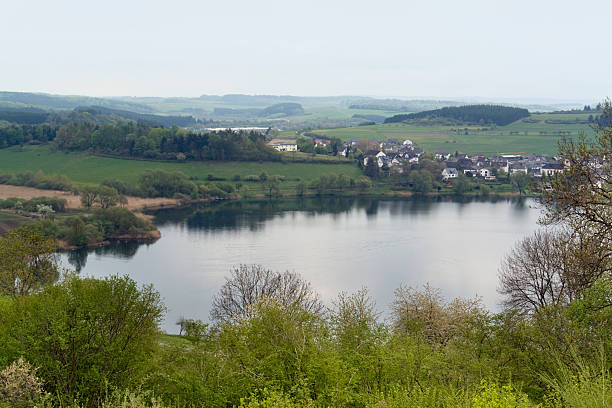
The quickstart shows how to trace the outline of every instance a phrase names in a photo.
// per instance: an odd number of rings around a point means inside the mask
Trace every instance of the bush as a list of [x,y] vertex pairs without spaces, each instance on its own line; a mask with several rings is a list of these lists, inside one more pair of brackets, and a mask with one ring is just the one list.
[[490,195],[491,191],[491,189],[488,185],[484,185],[484,184],[480,186],[480,194],[485,197]]
[[20,358],[4,369],[0,371],[0,407],[5,403],[12,407],[31,407],[35,405],[37,401],[41,399],[43,392],[42,382],[36,375],[36,370],[32,365]]
[[218,188],[226,193],[233,193],[234,191],[234,186],[228,183],[216,183],[217,188]]
[[218,187],[216,183],[208,183],[206,184],[202,184],[198,185],[198,193],[199,197],[220,197],[222,198],[227,196],[227,192]]
[[124,182],[116,179],[104,179],[100,184],[101,186],[105,186],[113,188],[120,194],[125,195],[139,196],[141,193],[137,186],[130,184]]
[[41,171],[34,173],[30,172],[28,173],[19,173],[12,175],[0,175],[0,184],[24,186],[42,189],[50,189],[66,191],[72,191],[74,187],[71,181],[64,175],[50,174],[52,175],[46,175]]
[[148,170],[141,175],[139,181],[139,187],[143,195],[149,197],[165,197],[172,198],[178,193],[192,196],[197,193],[197,188],[195,184],[186,177],[183,173],[177,172],[172,173],[161,170]]
[[101,208],[94,211],[91,217],[87,219],[87,223],[102,226],[106,235],[118,234],[139,233],[151,230],[151,225],[146,221],[138,217],[132,212],[130,210],[123,208],[115,207],[113,208]]
[[531,406],[526,395],[513,389],[512,385],[509,384],[502,386],[495,382],[484,380],[482,380],[480,393],[473,397],[472,402],[472,408],[527,408]]
[[5,346],[9,357],[25,354],[32,363],[39,367],[38,372],[48,391],[59,399],[60,405],[73,402],[76,397],[92,406],[97,406],[103,399],[106,389],[112,388],[124,389],[139,382],[144,373],[144,363],[150,359],[158,338],[158,326],[164,311],[159,294],[149,286],[139,288],[134,281],[127,277],[110,277],[103,280],[81,279],[76,276],[67,276],[63,283],[48,287],[39,293],[19,298],[12,303],[4,320],[7,324],[7,335],[9,340]]
[[244,181],[253,182],[258,182],[260,181],[260,177],[256,175],[248,175],[244,177]]

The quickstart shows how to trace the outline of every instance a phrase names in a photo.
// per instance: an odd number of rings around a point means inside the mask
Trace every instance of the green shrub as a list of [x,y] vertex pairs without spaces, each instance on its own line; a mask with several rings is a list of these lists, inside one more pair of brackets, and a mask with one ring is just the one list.
[[256,175],[248,175],[244,177],[244,181],[253,182],[258,182],[260,181],[260,177]]
[[472,398],[472,408],[526,408],[531,407],[527,395],[514,389],[511,384],[501,386],[498,382],[483,380],[482,379],[480,393],[476,395]]
[[67,276],[62,283],[48,287],[38,293],[16,299],[2,320],[7,327],[8,342],[4,345],[9,356],[27,355],[29,361],[39,368],[38,373],[47,391],[58,398],[62,406],[77,399],[90,406],[96,406],[103,400],[106,389],[125,389],[141,381],[147,362],[156,346],[159,324],[164,311],[159,294],[150,287],[139,288],[134,281],[127,277],[109,277],[102,280],[80,278],[76,276]]

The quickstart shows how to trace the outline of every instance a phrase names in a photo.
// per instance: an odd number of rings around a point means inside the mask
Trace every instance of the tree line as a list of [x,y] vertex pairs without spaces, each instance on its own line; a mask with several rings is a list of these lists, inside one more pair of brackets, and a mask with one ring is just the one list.
[[90,124],[73,122],[58,129],[55,143],[60,150],[74,151],[79,150],[91,150],[95,152],[131,157],[168,160],[240,160],[249,161],[258,160],[273,161],[280,160],[280,154],[266,144],[264,135],[256,132],[237,132],[229,130],[218,132],[200,133],[183,130],[175,126],[171,128],[153,127],[141,123],[125,122],[115,125],[94,126]]
[[236,132],[229,130],[219,132],[201,133],[184,130],[174,126],[170,128],[160,127],[129,121],[99,125],[91,122],[79,121],[60,126],[51,124],[33,125],[12,125],[0,128],[0,148],[35,142],[40,143],[52,142],[60,151],[86,151],[128,157],[167,160],[200,160],[277,161],[281,160],[280,154],[266,144],[264,135],[256,132]]
[[450,107],[446,107],[439,109],[424,111],[416,113],[396,115],[386,119],[384,123],[395,123],[413,120],[436,118],[446,118],[470,124],[495,124],[501,126],[507,125],[518,120],[529,116],[529,111],[523,108],[519,108],[497,105],[466,105],[468,106]]

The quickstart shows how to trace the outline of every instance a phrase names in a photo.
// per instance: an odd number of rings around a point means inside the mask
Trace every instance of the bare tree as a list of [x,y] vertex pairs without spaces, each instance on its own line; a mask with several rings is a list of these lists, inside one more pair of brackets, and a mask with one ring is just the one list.
[[563,278],[566,266],[564,260],[564,255],[558,237],[554,233],[547,231],[537,231],[531,236],[525,238],[518,243],[505,258],[499,271],[500,287],[498,291],[505,296],[504,305],[509,308],[523,310],[537,310],[550,304],[557,304],[567,297],[567,287]]
[[610,281],[612,268],[612,105],[609,100],[604,103],[602,115],[591,137],[582,136],[577,139],[564,139],[559,145],[559,153],[564,161],[564,170],[554,176],[551,182],[552,188],[543,196],[544,215],[540,223],[547,226],[554,226],[558,229],[540,232],[519,242],[501,265],[499,293],[506,295],[505,306],[525,311],[536,310],[551,304],[563,304],[581,297],[584,291],[600,279]]
[[610,262],[607,247],[598,240],[588,236],[573,236],[572,232],[557,230],[541,230],[519,242],[505,258],[499,271],[500,285],[499,292],[506,296],[504,303],[507,308],[525,311],[537,310],[550,305],[564,304],[580,297],[583,290],[589,287],[601,276],[610,272]]
[[480,298],[466,299],[455,299],[451,302],[446,302],[438,289],[426,284],[420,291],[408,286],[403,285],[394,291],[395,297],[392,307],[392,322],[395,331],[415,335],[419,335],[431,343],[444,344],[458,333],[486,316],[486,312],[483,307]]
[[266,269],[260,265],[241,265],[231,270],[231,276],[226,278],[226,282],[214,298],[210,315],[211,319],[219,322],[248,317],[249,307],[265,297],[273,299],[283,306],[298,306],[315,314],[320,314],[323,307],[318,295],[312,289],[310,283],[302,279],[299,274],[287,271],[283,273]]
[[545,215],[541,222],[546,225],[561,224],[568,226],[574,236],[578,235],[595,237],[608,247],[612,255],[612,103],[608,100],[603,105],[603,111],[600,122],[595,127],[595,136],[587,138],[584,134],[577,140],[565,139],[560,143],[559,152],[564,159],[565,167],[564,171],[553,178],[552,183],[552,189],[545,194],[543,200]]

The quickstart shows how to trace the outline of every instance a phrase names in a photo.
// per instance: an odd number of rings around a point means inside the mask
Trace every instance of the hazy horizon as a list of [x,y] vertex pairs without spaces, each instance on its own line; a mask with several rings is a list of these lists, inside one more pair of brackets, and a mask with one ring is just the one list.
[[323,95],[276,94],[256,93],[232,93],[202,94],[193,96],[181,95],[169,95],[165,96],[155,95],[93,95],[89,94],[65,93],[0,89],[0,92],[7,92],[26,93],[48,95],[62,97],[87,97],[107,99],[126,99],[130,98],[139,99],[153,98],[168,99],[176,98],[195,99],[202,97],[221,97],[231,95],[264,96],[302,98],[355,98],[392,99],[410,101],[415,101],[419,100],[428,101],[441,101],[468,102],[481,103],[485,102],[496,103],[512,103],[528,105],[531,104],[560,104],[583,103],[599,103],[603,99],[562,99],[531,97],[516,98],[500,97],[464,96],[426,96],[420,95],[408,96],[349,94]]
[[259,2],[206,3],[182,0],[171,3],[156,1],[108,2],[92,4],[69,0],[53,2],[10,2],[4,6],[4,21],[0,32],[7,40],[1,58],[0,90],[93,96],[184,97],[231,94],[317,96],[365,96],[410,99],[428,99],[555,102],[596,102],[612,94],[612,53],[606,51],[607,17],[612,14],[612,2],[589,1],[578,4],[564,1],[517,1],[507,4],[485,1],[432,1],[425,4],[383,0],[377,3],[352,1],[294,3],[271,0]]

